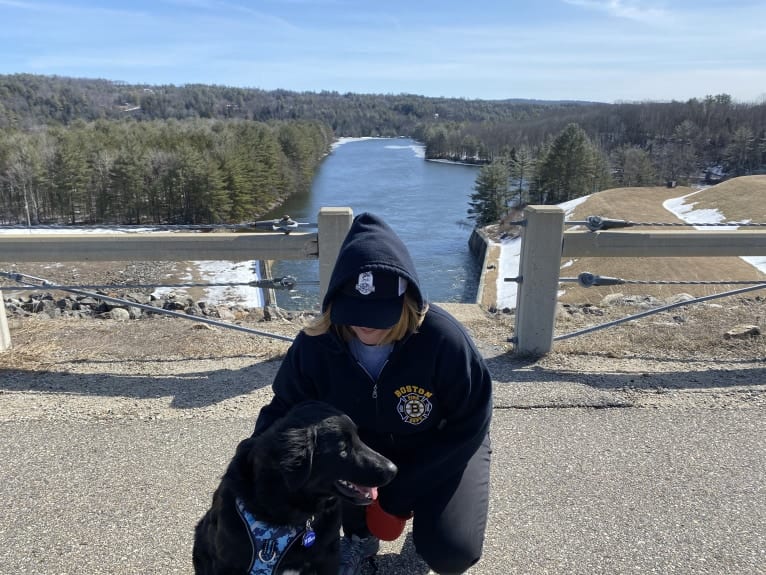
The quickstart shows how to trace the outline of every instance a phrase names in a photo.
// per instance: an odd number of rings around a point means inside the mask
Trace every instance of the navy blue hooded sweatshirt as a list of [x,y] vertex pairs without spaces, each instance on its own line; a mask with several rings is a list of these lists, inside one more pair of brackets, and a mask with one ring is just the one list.
[[[376,382],[355,359],[334,327],[323,335],[311,336],[301,332],[290,347],[274,380],[272,402],[260,411],[253,434],[260,433],[297,403],[310,399],[326,401],[349,415],[359,428],[362,439],[369,445],[392,460],[399,468],[396,479],[380,490],[380,505],[391,514],[404,515],[415,509],[418,497],[443,480],[461,471],[488,433],[492,410],[491,377],[484,361],[462,325],[447,312],[432,303],[418,331],[396,342]],[[422,310],[425,304],[413,262],[403,242],[387,224],[373,214],[363,213],[356,217],[341,247],[322,306],[323,312],[345,282],[364,271],[384,270],[398,274],[409,280],[408,291]]]

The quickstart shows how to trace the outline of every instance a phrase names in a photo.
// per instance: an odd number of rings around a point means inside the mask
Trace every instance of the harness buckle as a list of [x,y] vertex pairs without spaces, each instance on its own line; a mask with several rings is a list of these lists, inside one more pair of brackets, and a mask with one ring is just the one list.
[[272,539],[268,539],[265,543],[263,547],[258,551],[259,560],[268,565],[273,565],[276,561],[278,557],[277,554],[277,549],[276,542]]

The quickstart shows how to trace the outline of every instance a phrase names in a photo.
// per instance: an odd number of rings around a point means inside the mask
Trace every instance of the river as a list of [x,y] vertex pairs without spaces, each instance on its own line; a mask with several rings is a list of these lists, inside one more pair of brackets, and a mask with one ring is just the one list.
[[[375,139],[340,140],[318,169],[310,193],[292,196],[280,207],[261,219],[272,219],[287,214],[297,221],[316,222],[320,207],[351,207],[355,215],[365,211],[375,213],[386,220],[407,245],[415,262],[423,291],[428,299],[435,302],[474,302],[478,288],[480,265],[469,252],[468,241],[473,226],[466,219],[469,199],[474,187],[477,170],[475,166],[426,161],[423,145],[411,139]],[[277,291],[277,305],[286,309],[312,309],[318,307],[318,261],[276,261],[272,271],[274,278],[289,274],[298,280],[297,290],[291,292]]]

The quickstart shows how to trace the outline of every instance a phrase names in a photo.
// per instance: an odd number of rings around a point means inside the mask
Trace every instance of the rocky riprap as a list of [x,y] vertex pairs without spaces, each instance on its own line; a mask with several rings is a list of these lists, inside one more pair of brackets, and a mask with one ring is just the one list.
[[[42,287],[33,291],[1,292],[9,319],[35,316],[39,318],[106,319],[128,320],[149,318],[164,315],[160,310],[168,310],[183,314],[227,321],[261,321],[275,319],[297,320],[299,324],[303,324],[314,315],[312,311],[300,312],[288,311],[274,306],[251,308],[234,303],[222,303],[210,304],[204,301],[196,301],[184,291],[172,291],[156,296],[153,289],[137,287],[141,285],[168,285],[178,281],[180,277],[175,262],[85,262],[58,266],[45,263],[37,264],[25,264],[21,270],[15,263],[0,263],[0,271],[21,272],[63,286],[85,283],[114,287],[88,290],[87,294],[68,292]],[[123,304],[101,299],[99,295],[126,300]],[[141,304],[159,310],[155,312],[131,304]],[[5,278],[0,278],[0,285],[11,285]]]
[[[188,315],[231,321],[244,320],[261,321],[279,318],[293,320],[297,315],[306,316],[306,312],[292,313],[275,307],[257,308],[249,308],[237,305],[209,305],[203,301],[196,302],[190,298],[171,293],[160,296],[138,292],[98,292],[91,295],[66,294],[60,296],[50,292],[44,292],[15,297],[4,298],[6,312],[9,317],[27,317],[32,316],[56,318],[130,320],[147,318],[159,315],[167,315],[160,310],[167,310]],[[124,301],[117,302],[99,298],[98,295],[103,295]],[[143,306],[157,309],[156,312]]]

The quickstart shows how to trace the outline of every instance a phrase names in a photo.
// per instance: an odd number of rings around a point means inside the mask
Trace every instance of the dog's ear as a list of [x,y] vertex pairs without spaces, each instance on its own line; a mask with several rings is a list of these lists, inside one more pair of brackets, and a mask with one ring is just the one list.
[[283,439],[288,447],[284,452],[285,456],[282,465],[283,475],[287,486],[292,492],[304,486],[310,477],[316,440],[316,434],[314,428],[295,428],[286,431]]

